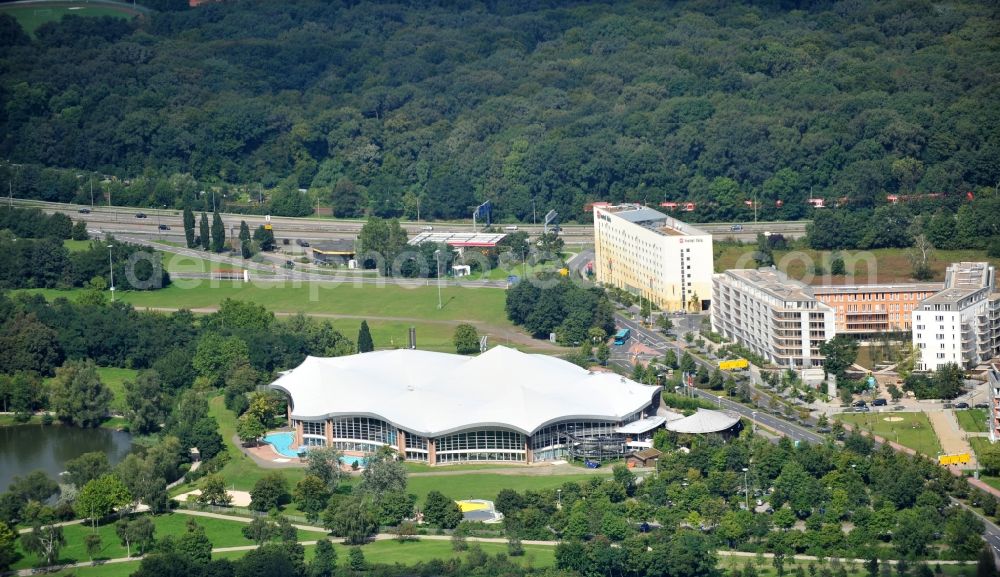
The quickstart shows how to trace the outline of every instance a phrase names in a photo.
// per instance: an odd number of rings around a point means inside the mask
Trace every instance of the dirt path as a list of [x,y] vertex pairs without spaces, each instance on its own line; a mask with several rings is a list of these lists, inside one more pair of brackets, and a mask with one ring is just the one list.
[[975,455],[963,432],[960,427],[953,410],[942,410],[940,411],[930,411],[926,413],[941,445],[944,454],[950,454],[969,453],[971,461],[964,468],[976,468]]

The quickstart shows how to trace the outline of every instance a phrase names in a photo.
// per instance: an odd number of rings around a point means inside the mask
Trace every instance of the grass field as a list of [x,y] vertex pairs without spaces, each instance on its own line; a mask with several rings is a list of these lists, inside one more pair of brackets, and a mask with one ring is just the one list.
[[[225,547],[240,546],[252,544],[241,533],[243,523],[232,521],[176,514],[168,514],[153,517],[157,537],[168,535],[182,535],[186,530],[186,524],[189,519],[193,519],[204,528],[214,547]],[[61,562],[75,562],[89,560],[84,545],[84,537],[92,531],[90,525],[70,525],[63,528],[66,544],[61,553]],[[116,535],[114,523],[107,523],[96,528],[102,539],[102,548],[95,558],[104,559],[124,557],[127,551]],[[27,568],[37,563],[37,557],[33,554],[26,554],[19,549],[23,556],[13,568]],[[325,534],[319,533],[299,531],[299,540],[308,540],[322,538]]]
[[554,489],[567,482],[575,482],[584,481],[594,476],[590,474],[543,475],[516,475],[484,473],[480,474],[416,477],[410,477],[408,481],[408,492],[416,494],[421,502],[429,491],[436,490],[455,500],[475,498],[492,500],[501,489],[511,489],[521,492],[528,490]]
[[[449,541],[420,540],[404,543],[393,541],[379,541],[363,546],[362,550],[368,563],[389,564],[413,564],[434,559],[447,559],[463,557],[468,554],[452,552]],[[127,577],[137,570],[140,561],[128,562],[66,570],[49,574],[55,577]],[[753,558],[720,555],[719,568],[727,570],[741,569],[751,562],[756,568],[756,574],[762,577],[776,577],[777,573],[768,558],[759,563]],[[544,569],[554,565],[554,548],[546,546],[524,545],[525,556],[513,559],[527,566]],[[976,569],[974,564],[961,565],[940,565],[940,575],[951,577],[975,577]],[[799,567],[806,571],[812,566],[819,569],[831,566],[826,563],[786,560],[784,566],[787,575]],[[492,556],[498,553],[506,553],[507,545],[499,543],[478,543],[485,553]],[[862,577],[868,573],[859,563],[842,563],[849,577]],[[339,565],[346,565],[349,548],[341,545],[334,545]],[[225,552],[213,554],[213,558],[234,560],[243,557],[246,552]],[[307,561],[313,557],[315,546],[305,546],[305,556]]]
[[966,410],[956,410],[955,414],[959,424],[963,430],[970,432],[987,432],[986,421],[986,409],[968,409]]
[[27,34],[33,35],[39,26],[47,22],[61,20],[63,16],[70,15],[98,17],[103,16],[109,16],[123,18],[129,18],[131,15],[119,8],[107,6],[92,6],[82,2],[75,6],[41,6],[37,5],[0,7],[0,12],[8,13],[15,17]]
[[[869,251],[840,251],[850,274],[853,261],[854,283],[884,283],[912,281],[909,274],[912,268],[905,249],[876,249]],[[774,257],[777,268],[785,272],[791,277],[812,284],[842,284],[852,282],[849,276],[823,278],[814,275],[812,263],[822,263],[824,270],[829,270],[830,254],[810,249],[797,249],[793,250],[774,251]],[[753,245],[737,245],[730,243],[717,243],[714,264],[716,272],[722,272],[728,269],[756,267],[751,255],[755,249]],[[987,257],[984,250],[935,250],[930,263],[931,270],[935,274],[932,280],[943,281],[945,268],[952,262],[969,261],[989,261],[996,266],[1000,266],[1000,259]]]
[[[67,239],[63,241],[63,246],[70,252],[81,252],[89,249],[91,244],[91,240],[77,240]],[[2,12],[1,8],[0,12]]]
[[[323,283],[305,283],[299,284],[263,281],[249,284],[219,281],[218,286],[211,286],[209,281],[179,280],[163,290],[140,292],[122,292],[116,296],[138,308],[214,308],[227,297],[258,303],[273,311],[391,317],[436,320],[472,320],[500,326],[511,326],[504,313],[505,291],[490,288],[442,287],[443,309],[437,309],[437,287],[433,285],[410,288],[392,285],[382,286],[367,284],[362,285]],[[66,291],[44,289],[28,291],[53,299],[60,296],[72,298],[82,291],[74,290]]]
[[941,450],[940,444],[927,417],[924,413],[874,413],[846,414],[837,416],[845,423],[852,424],[907,447],[925,455],[935,457]]

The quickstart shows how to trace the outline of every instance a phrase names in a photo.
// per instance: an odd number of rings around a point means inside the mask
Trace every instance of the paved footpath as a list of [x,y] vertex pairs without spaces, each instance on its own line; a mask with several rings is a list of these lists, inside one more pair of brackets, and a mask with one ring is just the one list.
[[[24,569],[0,574],[0,577],[17,576],[27,577],[41,573],[69,569],[139,561],[144,557],[141,556],[92,561],[45,567]],[[250,523],[251,518],[200,511],[177,509],[174,513],[200,517],[204,517],[243,523]],[[212,553],[237,552],[250,551],[256,549],[257,545],[251,545],[213,548]],[[721,557],[756,558],[758,554],[749,552],[733,551],[717,551]],[[468,542],[474,542],[502,544],[507,543],[506,538],[466,537]],[[451,541],[451,535],[421,535],[413,537],[414,541],[422,540],[431,541]],[[554,547],[559,541],[523,540],[522,545],[530,545]],[[300,530],[326,533],[326,529],[321,527],[297,524],[293,526]],[[819,557],[808,555],[793,555],[788,557],[798,561],[818,561]],[[374,541],[383,541],[397,539],[396,535],[389,533],[380,533],[375,536]],[[943,564],[956,564],[964,562],[949,560],[931,560],[926,563]],[[298,542],[304,546],[314,546],[318,540],[307,540]],[[841,558],[846,562],[864,563],[866,559],[855,559]],[[342,544],[344,539],[327,537],[331,542]],[[762,556],[767,559],[773,558],[773,554],[767,552]],[[889,564],[895,564],[896,560],[889,560]]]
[[963,468],[972,469],[976,467],[975,455],[952,410],[942,410],[940,411],[930,411],[926,413],[931,424],[940,442],[944,454],[955,454],[966,453],[970,455],[970,462]]

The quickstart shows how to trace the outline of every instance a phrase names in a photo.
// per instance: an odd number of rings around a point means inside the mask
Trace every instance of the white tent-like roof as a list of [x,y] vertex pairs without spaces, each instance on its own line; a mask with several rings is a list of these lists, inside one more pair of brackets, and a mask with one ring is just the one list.
[[698,434],[712,433],[724,431],[734,426],[741,419],[738,415],[728,412],[704,409],[700,409],[693,414],[680,420],[669,421],[666,425],[667,430],[679,433]]
[[501,345],[475,357],[408,349],[386,350],[333,358],[308,357],[299,367],[285,373],[270,386],[289,395],[292,407],[291,418],[298,420],[318,420],[341,416],[366,416],[379,418],[422,436],[432,437],[474,427],[501,427],[516,430],[529,435],[547,424],[570,419],[596,419],[617,421],[648,406],[660,387],[642,385],[612,373],[592,372],[551,356],[524,353]]

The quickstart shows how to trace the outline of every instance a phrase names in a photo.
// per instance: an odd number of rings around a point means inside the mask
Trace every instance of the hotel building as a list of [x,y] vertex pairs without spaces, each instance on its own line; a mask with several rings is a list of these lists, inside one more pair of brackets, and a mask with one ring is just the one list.
[[1000,355],[1000,293],[996,292],[995,268],[984,262],[961,262],[948,266],[943,290],[923,301],[913,312],[913,344],[920,349],[919,370],[932,371],[947,363],[954,363],[966,368],[971,368]]
[[711,234],[652,209],[638,205],[620,205],[594,204],[595,265],[596,282],[623,289],[649,300],[664,311],[695,310],[708,310],[712,299],[713,252]]
[[821,366],[823,358],[819,351],[820,346],[835,335],[835,313],[833,308],[817,299],[808,285],[792,279],[780,271],[772,268],[730,270],[713,276],[713,298],[711,318],[713,331],[738,342],[771,363],[786,367],[808,367]]

